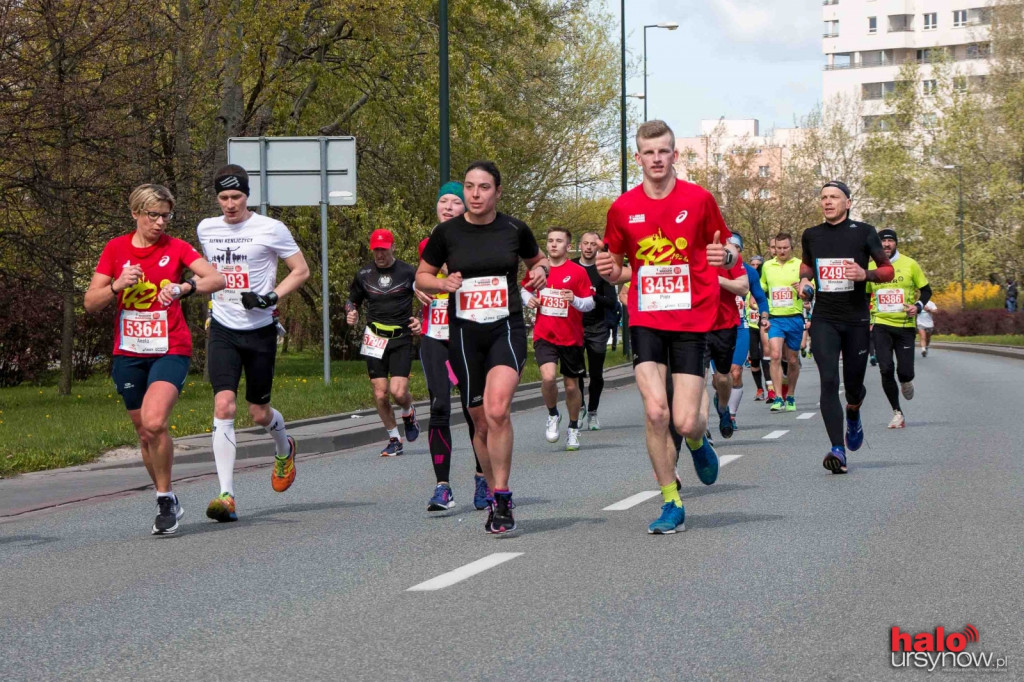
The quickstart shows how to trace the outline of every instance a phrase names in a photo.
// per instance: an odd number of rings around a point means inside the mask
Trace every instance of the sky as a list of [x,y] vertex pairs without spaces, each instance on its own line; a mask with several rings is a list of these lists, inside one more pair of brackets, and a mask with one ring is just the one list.
[[[762,135],[773,127],[792,127],[795,121],[806,115],[821,100],[823,55],[821,49],[822,17],[821,0],[626,0],[626,47],[638,63],[636,75],[627,79],[627,94],[644,92],[640,59],[643,54],[643,25],[675,21],[680,27],[673,31],[653,27],[647,31],[648,118],[660,118],[669,123],[677,137],[697,136],[701,119],[734,118],[757,118]],[[620,13],[620,0],[597,0],[616,20]],[[638,117],[642,117],[642,100],[631,99]]]

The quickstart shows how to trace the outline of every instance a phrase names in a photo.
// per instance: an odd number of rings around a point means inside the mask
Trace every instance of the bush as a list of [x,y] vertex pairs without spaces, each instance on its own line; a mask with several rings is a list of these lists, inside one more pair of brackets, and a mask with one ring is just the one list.
[[60,295],[51,289],[39,288],[0,269],[0,287],[5,293],[0,299],[0,329],[4,329],[0,341],[0,387],[16,386],[22,382],[36,380],[47,370],[51,363],[59,359],[61,320],[62,316]]
[[[979,282],[977,283],[967,283],[964,298],[967,310],[1003,309],[1005,301],[1005,292],[999,285],[988,282]],[[953,282],[943,289],[935,292],[932,299],[940,309],[959,310],[961,303],[961,288],[959,282]]]
[[1011,313],[1005,310],[983,310],[949,311],[940,309],[933,314],[936,333],[963,336],[1016,334],[1024,334],[1024,314],[1016,313]]

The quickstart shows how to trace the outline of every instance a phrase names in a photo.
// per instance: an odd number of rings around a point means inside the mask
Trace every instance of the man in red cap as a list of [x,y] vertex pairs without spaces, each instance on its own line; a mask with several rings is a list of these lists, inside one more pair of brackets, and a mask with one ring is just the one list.
[[416,268],[394,257],[394,236],[387,229],[376,229],[368,241],[374,260],[358,270],[351,284],[346,309],[346,323],[356,325],[360,305],[367,300],[367,318],[359,353],[365,358],[379,416],[388,434],[388,441],[381,453],[382,458],[403,454],[403,447],[391,404],[391,398],[401,407],[406,437],[410,442],[415,441],[420,431],[409,390],[409,378],[412,362],[412,337],[420,332],[420,322],[413,314],[414,287]]

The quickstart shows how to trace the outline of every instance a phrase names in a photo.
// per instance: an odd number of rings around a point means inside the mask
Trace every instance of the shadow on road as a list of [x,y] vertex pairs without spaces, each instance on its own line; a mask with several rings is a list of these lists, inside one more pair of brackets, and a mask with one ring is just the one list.
[[728,492],[742,491],[759,488],[760,486],[753,485],[733,484],[716,484],[709,486],[685,486],[681,489],[680,494],[684,501],[694,498]]
[[569,518],[529,519],[517,520],[517,531],[510,536],[501,536],[495,538],[501,540],[506,538],[511,539],[527,535],[531,535],[560,530],[579,524],[585,524],[589,525],[602,524],[606,522],[604,518],[587,517],[583,518],[575,517]]
[[297,520],[276,518],[280,515],[312,512],[366,506],[371,506],[376,503],[364,502],[356,502],[337,501],[319,503],[303,504],[299,503],[259,509],[242,514],[237,522],[227,523],[219,523],[203,518],[203,522],[183,527],[181,534],[163,537],[186,537],[211,532],[229,532],[233,529],[259,524],[295,524]]
[[885,468],[911,466],[921,466],[923,463],[915,462],[874,461],[863,461],[865,462],[850,461],[850,470],[858,468]]
[[721,513],[704,514],[686,517],[687,529],[698,528],[719,528],[738,524],[767,521],[777,521],[785,519],[786,516],[770,514],[749,514],[738,512],[725,512]]
[[53,542],[58,539],[54,537],[31,535],[13,535],[15,536],[0,537],[0,545],[20,543],[25,543],[29,547],[41,545]]

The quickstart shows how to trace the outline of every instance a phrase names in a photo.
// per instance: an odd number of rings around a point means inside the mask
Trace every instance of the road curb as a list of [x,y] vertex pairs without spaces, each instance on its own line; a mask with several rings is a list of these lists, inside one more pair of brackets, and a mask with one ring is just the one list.
[[[385,442],[375,408],[352,412],[292,421],[286,424],[300,454],[331,452]],[[270,457],[275,454],[273,443],[261,426],[237,430],[236,460]],[[213,462],[213,453],[209,434],[196,434],[175,439],[175,463]],[[533,408],[543,404],[539,381],[518,386],[512,405],[512,413]],[[605,390],[634,383],[634,378],[631,365],[625,363],[605,368]],[[142,466],[141,460],[135,460],[88,466],[92,469],[116,469]],[[450,425],[454,427],[465,423],[456,393],[453,397]],[[429,401],[414,402],[422,429],[426,429],[429,412]],[[306,427],[315,427],[319,433],[301,433]]]
[[1011,358],[1020,360],[1024,360],[1024,348],[1019,348],[1011,346],[1004,346],[992,344],[978,344],[947,342],[936,342],[931,344],[931,347],[942,350],[949,350],[982,354]]

